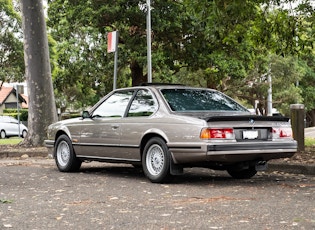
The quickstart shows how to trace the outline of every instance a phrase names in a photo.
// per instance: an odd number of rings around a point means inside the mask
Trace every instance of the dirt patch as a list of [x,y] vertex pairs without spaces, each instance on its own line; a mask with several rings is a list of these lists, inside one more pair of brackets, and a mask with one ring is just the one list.
[[297,152],[294,156],[290,158],[286,158],[280,159],[272,160],[272,162],[284,162],[296,164],[302,164],[304,165],[315,164],[315,146],[310,146],[312,147],[305,147],[305,150],[301,152]]

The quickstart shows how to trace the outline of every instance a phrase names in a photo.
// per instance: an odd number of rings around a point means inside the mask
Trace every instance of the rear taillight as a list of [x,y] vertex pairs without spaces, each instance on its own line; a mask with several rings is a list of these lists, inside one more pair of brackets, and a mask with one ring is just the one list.
[[290,128],[272,128],[273,139],[274,138],[291,138],[292,136],[292,129]]
[[234,139],[234,130],[231,128],[205,128],[201,130],[200,137],[202,139]]

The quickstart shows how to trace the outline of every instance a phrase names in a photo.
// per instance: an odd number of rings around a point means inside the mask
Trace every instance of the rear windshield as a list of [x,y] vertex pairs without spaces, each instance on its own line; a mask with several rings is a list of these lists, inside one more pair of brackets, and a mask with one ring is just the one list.
[[233,111],[247,111],[245,108],[227,96],[217,91],[193,89],[162,89],[161,91],[165,99],[173,111]]

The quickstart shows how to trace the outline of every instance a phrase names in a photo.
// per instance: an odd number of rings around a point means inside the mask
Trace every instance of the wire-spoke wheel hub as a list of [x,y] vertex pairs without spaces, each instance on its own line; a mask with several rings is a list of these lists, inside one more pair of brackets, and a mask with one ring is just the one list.
[[61,141],[58,146],[57,151],[57,159],[59,164],[63,167],[67,165],[69,161],[70,157],[70,149],[68,143],[65,141]]
[[154,144],[149,148],[146,161],[149,173],[153,175],[158,175],[163,171],[164,163],[165,163],[163,150],[160,145]]

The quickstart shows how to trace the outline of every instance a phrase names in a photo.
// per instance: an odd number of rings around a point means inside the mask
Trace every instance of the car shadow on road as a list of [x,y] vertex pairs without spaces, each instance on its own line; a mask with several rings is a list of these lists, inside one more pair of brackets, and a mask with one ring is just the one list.
[[[240,185],[260,183],[267,180],[267,176],[256,176],[250,179],[246,179],[240,180],[234,179],[228,175],[226,171],[217,171],[209,169],[201,168],[189,168],[184,170],[184,175],[173,176],[167,184],[189,184],[202,185],[209,184],[209,182],[220,185],[229,185],[227,184]],[[142,183],[144,179],[145,180],[149,181],[145,176],[143,172],[141,167],[135,167],[131,165],[127,164],[110,164],[107,163],[103,164],[91,165],[87,164],[80,168],[81,173],[93,175],[101,175],[105,177],[120,178],[130,178],[130,180],[141,180]],[[271,179],[275,181],[277,179]]]
[[112,177],[127,177],[140,179],[138,178],[144,178],[144,175],[142,171],[142,168],[136,168],[131,165],[125,164],[110,164],[104,163],[106,164],[99,164],[95,166],[95,165],[90,166],[88,165],[81,167],[80,172],[87,174],[94,174],[107,176]]

